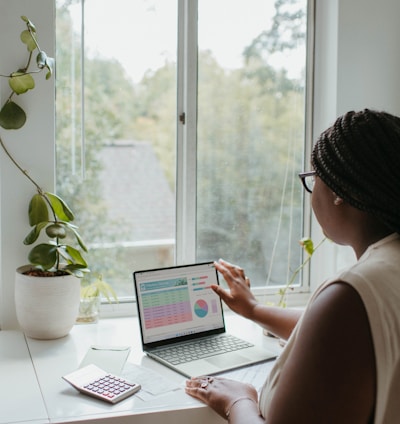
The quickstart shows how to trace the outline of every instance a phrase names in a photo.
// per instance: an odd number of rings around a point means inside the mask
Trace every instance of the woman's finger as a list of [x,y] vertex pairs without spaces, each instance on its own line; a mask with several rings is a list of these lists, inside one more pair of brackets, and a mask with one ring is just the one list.
[[209,387],[214,381],[214,377],[202,376],[204,377],[193,378],[189,380],[186,381],[186,392],[191,395],[199,399],[204,400],[206,399],[207,395],[207,390],[211,387]]
[[238,282],[237,278],[245,280],[246,277],[244,269],[240,266],[234,265],[222,259],[221,259],[217,262],[215,262],[215,266],[218,271],[222,274],[229,284],[229,278],[230,280]]

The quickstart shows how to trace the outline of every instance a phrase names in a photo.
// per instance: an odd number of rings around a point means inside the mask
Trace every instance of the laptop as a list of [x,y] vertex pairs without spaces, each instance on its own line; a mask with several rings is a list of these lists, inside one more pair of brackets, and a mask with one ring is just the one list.
[[218,273],[212,262],[137,271],[133,273],[143,351],[150,357],[184,375],[190,377],[215,374],[272,359],[276,357],[275,353],[254,345],[227,333],[225,325],[222,303],[219,297],[211,288],[211,284],[219,284]]

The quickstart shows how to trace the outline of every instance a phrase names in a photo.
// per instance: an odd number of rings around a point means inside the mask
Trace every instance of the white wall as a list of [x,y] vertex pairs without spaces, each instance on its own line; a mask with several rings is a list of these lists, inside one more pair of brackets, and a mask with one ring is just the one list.
[[400,84],[400,50],[398,46],[400,38],[400,26],[398,22],[400,14],[400,2],[396,0],[322,0],[316,0],[316,33],[314,111],[314,130],[316,135],[332,123],[336,117],[350,110],[358,110],[366,107],[385,110],[395,114],[400,114],[400,98],[399,94]]
[[399,42],[400,38],[400,27],[399,23],[400,9],[400,2],[396,0],[357,0],[347,1],[340,1],[339,16],[342,28],[339,32],[338,65],[337,75],[338,79],[338,99],[337,112],[341,114],[351,108],[358,109],[367,107],[385,110],[396,114],[400,114],[400,80],[399,76],[400,56]]
[[[358,110],[369,108],[381,110],[400,115],[400,26],[398,22],[400,15],[400,0],[316,0],[315,73],[313,140],[324,130],[332,124],[336,117],[350,110]],[[317,284],[350,261],[354,261],[354,255],[349,248],[337,248],[327,242],[324,247],[324,259],[312,264],[314,273],[312,281]],[[313,239],[319,240],[321,236],[317,223],[314,227]]]
[[[34,193],[33,185],[14,167],[4,153],[0,150],[0,326],[4,329],[17,327],[14,304],[14,273],[17,266],[27,263],[27,254],[29,250],[22,242],[29,230],[28,219],[28,205],[30,198]],[[54,146],[54,78],[50,81],[45,81],[45,72],[36,77],[36,90],[15,100],[26,107],[28,117],[26,125],[19,131],[7,131],[0,128],[0,135],[10,151],[24,168],[47,190],[54,190],[54,165],[55,161]],[[19,39],[21,31],[25,29],[25,24],[19,17],[25,14],[37,27],[41,48],[54,58],[54,24],[55,20],[53,0],[0,0],[0,74],[8,74],[25,64],[26,56],[26,49]],[[10,92],[6,78],[0,78],[0,102],[4,103]]]

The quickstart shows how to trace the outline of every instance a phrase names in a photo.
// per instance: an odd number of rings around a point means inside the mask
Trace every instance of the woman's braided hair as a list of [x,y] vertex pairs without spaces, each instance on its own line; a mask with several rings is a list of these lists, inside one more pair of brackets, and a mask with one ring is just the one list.
[[392,230],[400,233],[400,118],[384,112],[379,112],[366,109],[359,112],[351,111],[338,118],[333,125],[321,134],[316,143],[312,153],[311,162],[316,173],[328,187],[352,206],[376,217],[386,224]]

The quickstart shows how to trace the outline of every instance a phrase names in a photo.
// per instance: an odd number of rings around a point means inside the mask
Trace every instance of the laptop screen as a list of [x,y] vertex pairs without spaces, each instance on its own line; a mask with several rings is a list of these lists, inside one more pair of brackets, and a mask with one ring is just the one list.
[[134,272],[135,289],[143,343],[146,345],[178,338],[191,338],[204,333],[225,331],[221,300],[210,287],[211,284],[218,284],[218,275],[213,263],[206,263]]

